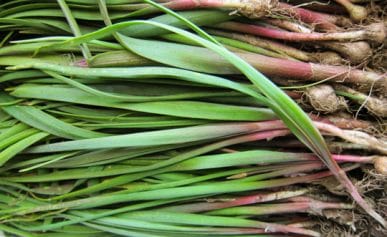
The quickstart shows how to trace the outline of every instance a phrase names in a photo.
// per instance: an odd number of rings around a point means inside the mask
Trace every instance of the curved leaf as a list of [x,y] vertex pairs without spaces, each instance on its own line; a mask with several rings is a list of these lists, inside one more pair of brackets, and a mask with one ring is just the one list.
[[[77,127],[62,121],[42,111],[31,106],[23,106],[15,105],[13,106],[6,106],[2,107],[3,110],[20,121],[31,126],[54,135],[71,139],[77,139],[92,138],[105,136],[108,134],[105,134],[88,130]],[[3,94],[0,94],[0,103],[8,100],[7,96]]]

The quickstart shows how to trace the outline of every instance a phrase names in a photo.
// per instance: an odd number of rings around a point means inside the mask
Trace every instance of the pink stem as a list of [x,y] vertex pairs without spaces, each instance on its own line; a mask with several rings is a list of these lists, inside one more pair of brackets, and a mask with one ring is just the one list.
[[[296,183],[305,182],[311,182],[316,179],[326,177],[330,174],[335,173],[338,175],[334,175],[340,180],[340,183],[344,184],[346,189],[357,203],[361,207],[371,216],[380,223],[384,227],[386,227],[386,221],[373,209],[368,204],[361,196],[358,192],[356,188],[349,179],[345,172],[351,169],[358,167],[357,164],[353,166],[341,169],[337,164],[333,164],[333,171],[329,170],[330,171],[321,172],[309,175],[298,177],[292,177],[292,182],[298,182]],[[283,186],[286,184],[286,180],[282,181],[276,180],[281,182]]]
[[291,233],[303,235],[310,236],[320,237],[321,235],[317,232],[310,230],[305,229],[297,227],[289,226],[285,225],[268,223],[256,221],[256,226],[257,224],[258,228],[263,228],[265,231],[265,233],[279,233],[277,232],[284,233]]
[[89,66],[87,60],[85,59],[81,59],[81,60],[74,62],[74,64],[72,65],[79,67],[83,67],[87,68]]
[[324,132],[332,135],[337,136],[343,139],[351,142],[356,144],[365,145],[371,149],[378,151],[383,154],[387,154],[387,143],[372,136],[366,133],[360,131],[352,130],[343,130],[333,125],[315,121],[314,123],[317,128],[322,132]]
[[[367,147],[378,151],[383,154],[387,154],[387,147],[386,142],[380,140],[366,133],[360,131],[352,130],[344,130],[334,125],[324,122],[317,121],[313,121],[314,125],[322,132],[327,133],[331,135],[337,136],[347,141],[357,144],[363,145]],[[219,142],[227,144],[221,147],[244,142],[260,140],[265,139],[271,139],[280,136],[284,136],[290,133],[286,127],[281,120],[273,120],[269,121],[254,123],[250,123],[251,129],[257,133],[244,135],[239,137],[233,138]],[[351,159],[357,159],[353,155]],[[348,157],[342,159],[349,159]],[[366,158],[364,162],[368,159]]]
[[[354,31],[342,32],[323,33],[313,32],[305,33],[301,32],[292,32],[271,28],[264,26],[248,24],[236,22],[223,22],[214,26],[218,28],[241,32],[265,37],[273,39],[277,39],[291,41],[297,41],[295,42],[304,41],[308,42],[311,41],[356,41],[367,40],[376,41],[380,43],[384,41],[385,34],[383,34],[384,26],[381,24],[377,24],[377,31],[374,30],[374,26],[368,30],[368,29]],[[375,35],[379,33],[381,35],[380,37]],[[290,27],[289,24],[286,26]]]
[[[364,62],[366,58],[372,56],[372,50],[369,44],[365,41],[347,42],[325,41],[312,42],[315,44],[317,43],[329,49],[331,49],[339,53],[343,56],[350,60],[351,63],[356,64]],[[303,33],[312,33],[313,30],[295,22],[291,22],[283,20],[271,20],[271,23],[280,27],[294,32]],[[386,31],[383,23],[375,23],[367,26],[367,31],[370,38],[375,39],[372,41],[382,43],[386,37]],[[344,31],[340,28],[336,28],[337,31]],[[312,59],[307,61],[313,61]]]
[[[211,227],[209,228],[205,228],[204,231],[208,230],[209,231],[208,235],[212,233],[212,234],[221,235],[221,234],[226,235],[232,235],[230,234],[237,235],[256,234],[264,234],[266,230],[262,229],[252,228],[227,228]],[[303,227],[295,226],[294,227],[302,228]]]
[[[267,49],[278,53],[287,55],[293,58],[300,59],[298,60],[309,62],[322,62],[324,64],[339,64],[344,60],[336,53],[331,51],[325,52],[307,52],[287,45],[279,42],[259,37],[247,34],[242,34],[217,30],[208,29],[207,32],[213,34],[229,38],[234,39],[248,43],[252,45]],[[324,63],[325,62],[330,62],[328,63]]]
[[[334,126],[326,124],[319,122],[314,122],[315,126],[322,130],[328,131],[349,141],[366,145],[387,155],[387,145],[375,138],[370,136],[367,134],[356,131],[344,131]],[[382,216],[377,213],[362,197],[356,188],[343,170],[339,166],[336,162],[330,162],[330,170],[334,173],[336,177],[349,193],[356,203],[368,213],[372,217],[377,221],[385,228],[387,227],[387,223]]]
[[[267,215],[285,213],[307,212],[309,213],[322,215],[322,211],[326,209],[350,209],[354,207],[348,204],[342,203],[337,203],[323,202],[315,200],[309,198],[305,198],[305,200],[297,201],[297,197],[289,203],[284,203],[264,204],[246,207],[232,207],[228,209],[212,211],[205,213],[211,215]],[[302,199],[302,197],[299,198]]]
[[311,29],[304,26],[298,23],[287,20],[279,19],[265,19],[264,22],[266,22],[270,24],[292,32],[307,33],[312,33],[313,31]]
[[250,53],[237,53],[240,57],[244,59],[261,72],[269,76],[273,76],[285,78],[291,78],[301,80],[305,80],[318,81],[326,79],[336,82],[343,82],[351,84],[359,85],[365,90],[373,88],[377,90],[387,87],[387,77],[377,73],[360,70],[345,66],[336,66],[316,64],[276,58]]
[[296,222],[293,223],[287,225],[289,226],[300,227],[300,228],[313,227],[319,224],[318,223],[317,221],[312,221],[308,220],[310,221]]
[[325,202],[317,200],[314,199],[307,196],[295,196],[297,197],[292,197],[286,200],[288,200],[297,203],[308,203],[308,209],[311,209],[312,212],[316,212],[319,213],[324,209],[352,209],[354,206],[351,204],[344,203],[330,202]]
[[343,17],[335,16],[327,14],[319,13],[290,5],[285,3],[280,3],[280,8],[281,8],[287,11],[289,15],[299,18],[302,21],[306,23],[313,24],[321,28],[326,30],[330,30],[334,31],[338,29],[337,25],[351,25],[351,23],[349,19]]
[[338,115],[334,115],[325,117],[320,117],[312,114],[310,116],[313,120],[322,122],[327,124],[331,124],[339,128],[344,129],[358,129],[356,130],[363,129],[368,129],[373,126],[371,122],[352,118],[348,118],[342,117]]
[[[264,122],[265,124],[259,124],[263,127],[256,129],[255,132],[251,134],[243,135],[231,138],[211,144],[214,146],[221,148],[233,145],[247,142],[251,142],[261,140],[270,140],[276,137],[285,136],[289,134],[291,134],[290,130],[286,129],[286,127],[281,120],[274,120],[270,121]],[[273,124],[271,125],[266,126],[269,124]]]
[[[277,236],[286,237],[290,237],[301,236],[299,235],[283,235],[285,234],[278,235],[275,233],[272,235],[268,235],[267,232],[268,232],[266,227],[266,229],[262,227],[261,229],[255,228],[227,228],[212,227],[208,228],[205,228],[204,231],[208,230],[210,232],[207,234],[222,235],[231,235],[229,236],[238,235],[245,235],[252,236],[252,234],[264,234],[264,236],[273,237],[279,237]],[[317,232],[312,231],[304,229],[303,231],[303,226],[296,226],[290,225],[290,227],[295,227],[297,228],[305,234],[301,235],[302,236],[319,236]],[[266,225],[270,226],[273,225],[269,223],[265,223]],[[285,225],[281,226],[286,228],[284,229],[287,229]],[[258,223],[262,225],[262,222]],[[258,237],[262,235],[256,235]]]
[[341,6],[342,5],[332,4],[321,4],[321,3],[308,0],[292,0],[288,1],[285,2],[288,2],[295,6],[298,5],[300,5],[300,7],[315,11],[322,12],[333,15],[339,14],[340,15],[345,14],[347,13],[346,9]]
[[188,212],[193,213],[197,212],[201,212],[232,207],[258,203],[266,202],[283,199],[300,195],[307,193],[309,191],[306,189],[296,190],[282,191],[270,193],[260,193],[252,195],[247,196],[237,197],[230,201],[222,202],[205,202],[201,203],[185,204],[171,207],[161,208],[161,210],[169,211]]
[[[386,143],[366,133],[360,131],[352,130],[344,130],[334,125],[325,122],[317,121],[313,121],[314,124],[321,132],[340,137],[345,140],[353,143],[363,145],[371,149],[376,150],[383,154],[387,154],[387,148]],[[289,134],[289,130],[285,129],[285,126],[282,121],[278,120],[274,120],[270,121],[256,123],[252,123],[262,127],[258,128],[260,132],[252,134],[245,135],[240,137],[228,139],[230,144],[234,144],[243,142],[260,140],[265,139],[271,139],[275,137],[282,136]],[[364,163],[371,163],[376,158],[372,156],[368,157],[364,157],[344,155],[338,155],[333,157],[339,160],[346,161],[350,161]],[[273,125],[270,129],[266,126],[270,126],[269,124]]]
[[341,162],[347,162],[364,163],[373,163],[376,157],[378,156],[364,156],[346,155],[337,155],[333,154],[332,156],[336,161]]

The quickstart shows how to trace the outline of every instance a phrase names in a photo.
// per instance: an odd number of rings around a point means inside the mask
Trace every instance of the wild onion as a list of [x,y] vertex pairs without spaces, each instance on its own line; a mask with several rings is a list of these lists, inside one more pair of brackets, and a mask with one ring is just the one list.
[[[384,193],[380,188],[386,173],[386,144],[383,124],[386,81],[385,70],[378,60],[371,60],[371,53],[385,41],[385,31],[381,12],[375,12],[375,21],[366,21],[365,26],[355,25],[364,20],[366,4],[350,1],[336,1],[342,5],[329,4],[321,10],[303,1],[265,1],[115,0],[80,1],[72,0],[38,3],[26,0],[0,3],[0,78],[0,232],[18,236],[243,236],[323,236],[325,230],[318,225],[340,226],[340,236],[347,231],[364,232],[363,222],[375,227],[371,234],[377,235],[385,230]],[[352,220],[348,221],[340,213],[351,213]],[[368,181],[373,190],[362,188]],[[345,197],[347,191],[356,203]]]

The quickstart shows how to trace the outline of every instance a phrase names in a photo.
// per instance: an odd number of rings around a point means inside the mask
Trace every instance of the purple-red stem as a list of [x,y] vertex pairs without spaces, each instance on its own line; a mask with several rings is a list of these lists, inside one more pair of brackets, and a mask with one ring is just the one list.
[[259,54],[249,53],[235,53],[244,59],[257,69],[268,76],[272,76],[302,80],[320,81],[327,79],[331,81],[352,84],[360,87],[364,90],[368,90],[372,88],[376,90],[384,91],[384,88],[387,88],[387,76],[373,72],[364,71],[345,66],[338,66],[326,65],[311,63],[301,62],[264,56]]
[[214,210],[205,214],[216,215],[265,215],[276,214],[289,213],[306,212],[314,214],[318,214],[321,215],[323,210],[328,209],[350,209],[354,206],[344,203],[339,203],[323,202],[311,199],[308,200],[300,201],[289,200],[291,203],[282,203],[266,204],[253,206],[249,206],[247,211],[247,208],[239,208],[241,207],[231,208],[232,209],[237,209],[242,210],[235,213],[228,211],[231,209],[221,210]]
[[199,212],[203,212],[213,210],[226,208],[230,207],[241,206],[251,204],[266,202],[283,199],[300,195],[302,195],[308,192],[308,189],[301,189],[297,190],[280,191],[271,193],[260,193],[252,195],[244,196],[240,197],[236,197],[229,201],[223,201],[211,202],[211,199],[207,202],[188,204],[179,205],[170,207],[162,208],[161,210],[169,211],[188,212],[192,213]]
[[286,1],[295,6],[298,5],[303,8],[304,8],[322,13],[323,12],[328,14],[335,15],[337,14],[342,15],[347,13],[346,9],[341,6],[342,5],[334,4],[326,4],[312,1],[308,0],[289,0],[291,1]]
[[313,11],[297,7],[284,3],[280,3],[279,7],[285,11],[285,12],[291,16],[295,17],[306,23],[312,24],[322,29],[330,31],[335,31],[338,29],[337,25],[341,26],[345,25],[346,26],[351,25],[351,21],[348,19],[344,17],[339,16],[335,16],[328,14],[320,13]]
[[[371,24],[366,28],[362,30],[351,31],[343,32],[333,32],[327,33],[311,32],[307,33],[299,32],[291,32],[283,30],[280,30],[266,26],[255,25],[236,22],[223,22],[214,26],[218,28],[256,35],[273,39],[277,39],[289,41],[294,41],[298,42],[302,41],[306,42],[313,41],[357,41],[366,40],[375,41],[382,44],[385,38],[384,25],[380,23]],[[288,28],[291,27],[288,23]]]
[[337,136],[347,141],[357,144],[365,145],[369,148],[377,151],[385,155],[387,154],[387,143],[384,141],[378,139],[366,133],[360,131],[352,130],[344,130],[337,127],[333,125],[321,122],[314,121],[314,125],[323,133],[327,133],[331,135]]
[[208,29],[207,32],[216,35],[222,36],[233,39],[248,43],[252,45],[267,49],[281,54],[287,55],[291,57],[302,61],[309,62],[320,62],[324,64],[341,64],[344,60],[336,53],[331,51],[325,52],[307,52],[284,44],[276,41],[270,40],[247,34],[238,34],[238,33],[222,31],[218,30]]
[[[363,62],[372,55],[372,50],[369,44],[365,41],[348,42],[326,41],[317,41],[311,43],[318,44],[324,47],[335,51],[339,53],[346,58],[353,64],[358,64]],[[273,23],[281,28],[300,33],[311,33],[314,31],[300,24],[294,22],[290,22],[285,20],[272,20],[269,22]],[[382,23],[378,23],[376,24],[372,24],[368,26],[368,31],[372,38],[373,38],[378,42],[383,42],[386,37],[386,31]],[[337,28],[337,31],[344,31],[343,29]]]
[[361,120],[353,118],[347,118],[337,115],[333,115],[325,117],[321,117],[313,114],[309,116],[313,119],[313,120],[323,122],[329,124],[331,124],[339,128],[344,129],[355,129],[357,130],[362,129],[360,130],[368,129],[373,126],[371,122],[363,120]]
[[[320,130],[320,132],[329,134],[335,136],[339,137],[345,140],[353,143],[367,146],[368,148],[376,150],[383,154],[387,154],[387,148],[386,143],[366,133],[360,131],[352,130],[344,130],[332,124],[326,122],[318,121],[313,121],[314,125]],[[281,120],[272,120],[263,122],[251,123],[252,128],[256,133],[242,136],[230,139],[225,141],[221,141],[222,144],[226,142],[227,145],[221,146],[223,147],[228,146],[234,144],[245,142],[266,139],[271,139],[280,136],[284,136],[290,133],[286,128],[286,127]]]
[[[298,189],[300,190],[295,190],[279,191],[271,193],[260,193],[252,195],[225,199],[227,201],[217,201],[217,199],[210,199],[206,202],[202,203],[187,204],[171,207],[162,208],[162,210],[168,211],[191,212],[202,212],[212,210],[245,205],[257,203],[268,202],[270,201],[284,199],[306,194],[309,191],[306,189]],[[370,162],[371,158],[369,157],[361,157],[341,155],[334,155],[333,157],[339,161],[362,162]],[[314,160],[318,161],[318,158],[311,154],[304,154],[308,157]],[[291,199],[300,202],[308,202],[305,198],[303,199]],[[319,175],[326,175],[326,172],[321,172],[317,174],[317,177],[320,177]],[[330,208],[338,208],[337,204],[333,204]],[[320,203],[308,201],[314,205],[318,205]],[[313,175],[308,175],[311,177],[316,177],[314,173]],[[315,165],[312,166],[316,169]],[[289,182],[286,178],[286,182]],[[294,184],[293,182],[288,184]]]

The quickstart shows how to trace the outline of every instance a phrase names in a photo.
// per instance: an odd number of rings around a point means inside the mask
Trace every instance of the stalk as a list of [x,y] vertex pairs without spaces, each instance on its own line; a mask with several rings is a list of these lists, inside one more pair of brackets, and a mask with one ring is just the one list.
[[[368,90],[373,88],[378,91],[384,91],[387,86],[387,77],[377,73],[365,71],[343,66],[335,66],[311,63],[297,62],[289,60],[273,58],[255,54],[249,54],[238,54],[244,59],[257,69],[270,76],[276,76],[284,78],[291,78],[301,80],[310,80],[314,81],[329,80],[337,82],[342,82],[358,86],[363,90]],[[281,64],[281,68],[277,66]]]
[[307,33],[290,32],[286,31],[279,30],[272,28],[264,26],[248,24],[241,23],[235,22],[225,22],[214,25],[216,26],[213,27],[229,30],[261,36],[273,39],[278,39],[282,40],[299,42],[320,41],[359,41],[366,40],[379,43],[383,43],[385,38],[386,38],[386,34],[383,23],[376,23],[369,25],[362,30],[342,32],[320,33],[315,32]]
[[377,151],[382,154],[386,155],[387,153],[387,143],[384,141],[376,138],[366,133],[360,131],[350,130],[343,130],[335,126],[319,122],[314,122],[314,123],[322,132],[326,132],[328,133],[342,138],[353,143],[366,146],[373,150]]
[[[252,45],[236,39],[232,39],[227,37],[213,36],[213,37],[232,51],[235,52],[244,52],[248,51],[249,52],[256,53],[272,57],[278,58],[282,58],[293,59],[290,57],[288,57],[282,54],[275,53],[274,51],[268,50],[255,45],[254,46]],[[170,40],[176,42],[193,45],[200,46],[200,45],[193,43],[195,42],[190,41],[185,38],[175,34],[168,34],[170,35],[166,35],[160,36],[164,39]],[[207,32],[211,33],[210,32],[209,29]]]
[[355,144],[347,141],[329,141],[328,144],[332,152],[338,153],[347,151],[348,152],[374,152],[374,150],[369,148],[368,146],[359,144]]
[[307,33],[311,33],[314,31],[311,31],[308,27],[304,26],[301,24],[296,22],[290,21],[286,19],[269,19],[271,18],[261,21],[263,22],[262,26],[266,26],[274,28],[276,28],[271,26],[275,26],[279,28],[284,29],[291,32]]
[[245,196],[239,197],[231,197],[223,201],[214,199],[210,199],[206,202],[201,202],[189,204],[176,205],[171,207],[164,207],[159,209],[159,210],[171,212],[187,212],[191,213],[204,212],[208,211],[221,209],[238,206],[274,201],[305,194],[310,190],[307,189],[298,189],[290,190],[274,192],[270,192],[266,193],[264,192],[252,195]]
[[[81,36],[82,34],[80,29],[75,19],[72,14],[70,9],[66,3],[65,0],[57,0],[58,3],[62,10],[63,14],[64,14],[73,33],[75,37]],[[91,53],[86,43],[81,45],[82,52],[84,57],[87,59],[91,57]]]
[[365,120],[361,120],[356,118],[352,118],[349,114],[336,114],[334,115],[330,115],[325,117],[311,116],[315,121],[320,121],[329,124],[331,124],[342,129],[363,130],[363,131],[369,129],[373,126],[371,122]]
[[307,52],[284,44],[271,40],[257,37],[252,35],[244,34],[240,34],[236,33],[210,29],[207,32],[237,40],[248,43],[255,46],[270,50],[282,55],[287,55],[293,58],[299,59],[299,60],[307,62],[318,62],[323,64],[338,65],[342,64],[343,60],[337,53],[333,52]]
[[[167,224],[162,224],[145,221],[130,219],[126,218],[112,217],[108,217],[99,219],[92,222],[103,226],[103,224],[108,225],[118,225],[121,227],[125,227],[125,229],[131,229],[142,228],[146,229],[151,232],[149,237],[155,237],[155,235],[159,230],[161,234],[165,234],[161,236],[176,237],[182,235],[191,237],[212,236],[210,237],[223,236],[233,236],[237,235],[242,237],[247,235],[250,236],[253,234],[264,237],[275,237],[277,236],[266,235],[264,229],[260,229],[243,227],[236,228],[230,227],[197,227],[179,226]],[[139,233],[133,232],[133,234],[128,236],[140,236]],[[302,228],[304,227],[293,226],[298,228]],[[94,227],[97,229],[99,227]],[[85,217],[84,213],[82,213]]]
[[304,212],[317,215],[322,215],[322,211],[326,209],[351,209],[354,207],[352,205],[344,203],[333,203],[317,201],[309,198],[298,197],[302,200],[296,202],[297,198],[291,199],[288,201],[293,201],[288,203],[263,204],[244,207],[239,207],[225,208],[220,210],[216,210],[205,213],[209,215],[234,216],[243,215],[254,216],[258,216],[274,214],[280,214]]
[[9,226],[4,224],[0,224],[0,230],[5,232],[8,233],[14,234],[21,237],[34,237],[37,235],[24,231],[20,230],[16,228],[12,227]]
[[308,0],[289,0],[291,1],[286,1],[288,2],[295,6],[297,5],[303,8],[304,8],[322,13],[326,13],[332,15],[342,15],[347,13],[346,9],[341,6],[337,4],[325,4],[319,1],[313,2],[312,2]]
[[191,225],[217,226],[236,227],[246,227],[262,229],[268,233],[294,233],[301,234],[309,236],[320,236],[319,234],[313,231],[295,227],[284,225],[251,220],[247,220],[239,218],[229,217],[213,216],[209,216],[200,214],[184,213],[174,213],[159,211],[143,211],[141,212],[136,212],[121,214],[122,217],[130,219],[141,220],[146,221],[151,220],[155,220],[162,223],[190,224]]
[[383,157],[379,156],[363,156],[349,155],[345,155],[333,154],[334,159],[338,162],[347,162],[362,163],[367,164],[367,163],[371,164],[377,162],[375,161]]
[[290,226],[298,227],[303,228],[312,228],[318,225],[319,223],[319,222],[311,220],[307,220],[300,218],[301,220],[300,222],[296,222],[288,224]]
[[[348,142],[333,141],[333,142],[328,141],[328,146],[331,152],[335,153],[346,152],[344,151],[351,152],[355,151],[364,152],[369,152],[374,150],[370,149],[367,145],[356,144]],[[286,140],[270,141],[263,144],[261,145],[264,146],[277,148],[286,147],[284,148],[294,149],[298,149],[303,148],[303,145],[295,140],[287,139]],[[286,142],[286,144],[283,143]]]
[[[324,47],[335,51],[339,53],[344,57],[348,59],[351,63],[356,64],[362,63],[368,58],[372,55],[372,50],[369,43],[364,41],[350,42],[344,42],[328,41],[330,42],[322,41],[317,41],[313,44],[318,44]],[[385,29],[378,29],[378,27],[382,27],[382,24],[376,24],[374,30],[373,27],[375,26],[370,25],[370,32],[375,32],[375,36],[377,40],[383,42],[385,37]],[[292,22],[291,23],[291,31],[302,33],[307,33],[305,34],[313,33],[313,30],[305,27],[302,25]],[[289,24],[290,23],[286,23],[286,28],[282,23],[281,25],[286,29],[290,29]],[[342,29],[337,27],[336,31],[345,31]]]
[[297,7],[284,3],[280,3],[280,8],[284,9],[284,12],[289,14],[289,15],[297,18],[306,23],[307,23],[315,25],[320,28],[329,31],[335,31],[338,29],[337,25],[342,26],[346,26],[351,25],[351,21],[348,19],[344,17],[327,14],[322,13],[318,13],[313,11]]

